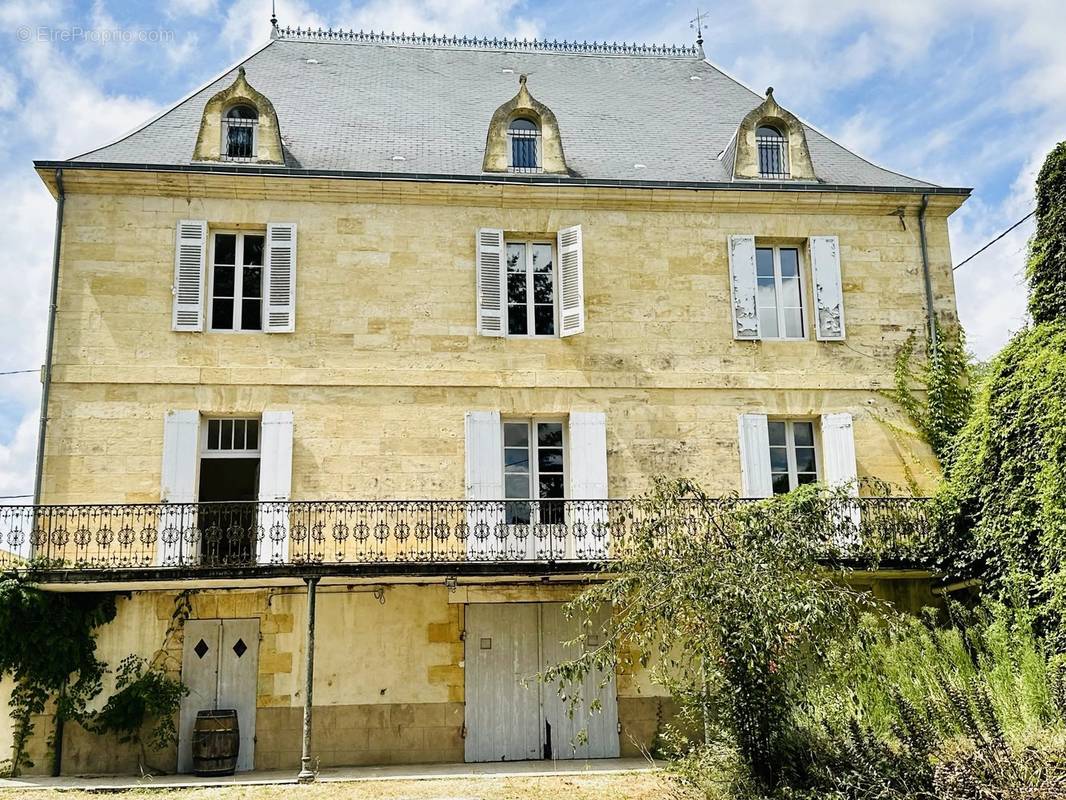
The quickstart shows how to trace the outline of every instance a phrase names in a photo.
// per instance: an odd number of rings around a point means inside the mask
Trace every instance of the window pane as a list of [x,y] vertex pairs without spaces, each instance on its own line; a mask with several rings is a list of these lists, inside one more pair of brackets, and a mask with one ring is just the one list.
[[528,335],[528,329],[527,308],[524,304],[519,306],[509,306],[508,313],[508,333],[512,335]]
[[534,244],[532,248],[533,267],[533,271],[539,273],[550,273],[552,269],[552,246],[545,244]]
[[262,267],[247,267],[243,269],[242,294],[244,298],[261,298],[262,278]]
[[235,268],[226,266],[214,268],[213,293],[216,297],[234,297],[235,275]]
[[507,499],[528,499],[530,496],[529,491],[529,479],[528,475],[522,474],[510,474],[505,476],[505,490]]
[[538,450],[538,468],[541,473],[556,472],[561,472],[563,469],[563,453],[561,449],[547,448],[542,448]]
[[507,503],[505,507],[506,524],[517,525],[522,525],[529,524],[531,519],[531,506],[527,501],[522,503]]
[[800,281],[798,277],[788,277],[782,279],[782,307],[795,307],[797,308],[801,306],[801,292]]
[[534,302],[544,304],[553,304],[553,282],[551,274],[536,274],[533,276],[534,284]]
[[554,335],[554,305],[538,305],[534,307],[535,329],[536,335]]
[[258,420],[248,420],[247,425],[247,448],[253,450],[258,449],[259,445],[258,440],[258,430],[259,424]]
[[797,475],[797,483],[800,485],[805,485],[812,484],[817,482],[817,475],[810,473],[801,473]]
[[536,161],[536,141],[534,137],[518,136],[512,137],[512,165],[516,168],[534,168],[537,166]]
[[507,243],[507,267],[509,272],[525,272],[525,244],[519,244]]
[[756,248],[756,255],[757,277],[767,277],[771,278],[774,276],[773,251],[771,248]]
[[513,273],[508,275],[508,302],[511,304],[525,304],[527,301],[527,281],[525,273]]
[[783,314],[785,327],[784,336],[788,338],[803,338],[804,334],[801,309],[797,308],[785,308]]
[[222,330],[229,330],[233,328],[233,315],[234,301],[231,299],[216,299],[213,301],[212,316],[212,328]]
[[246,235],[244,239],[243,260],[243,264],[250,265],[262,266],[263,262],[263,252],[264,236],[256,236]]
[[538,444],[543,447],[562,447],[562,423],[538,423]]
[[813,435],[813,424],[809,422],[795,422],[793,425],[793,436],[796,447],[807,446],[813,446],[814,442]]
[[760,308],[759,313],[760,327],[760,331],[762,338],[779,338],[779,327],[776,309],[772,308],[768,309],[764,309]]
[[231,157],[239,157],[244,158],[251,157],[252,153],[252,143],[253,133],[251,127],[243,125],[229,125],[227,132],[227,155]]
[[221,433],[220,437],[221,445],[221,449],[227,450],[232,449],[233,433],[233,420],[229,419],[223,419],[221,422]]
[[522,448],[505,448],[504,453],[504,468],[505,472],[514,473],[524,473],[529,471],[529,458],[528,449]]
[[786,423],[782,421],[768,421],[769,442],[771,446],[782,447],[787,446],[786,431]]
[[786,494],[789,490],[789,478],[787,474],[779,474],[773,476],[772,485],[774,494]]
[[791,248],[782,248],[779,252],[780,265],[782,277],[797,277],[799,273],[798,250]]
[[245,420],[239,420],[234,420],[234,449],[245,449]]
[[506,447],[528,447],[529,442],[528,433],[528,423],[504,423],[504,442]]
[[796,456],[797,472],[803,472],[816,473],[816,467],[815,452],[813,448],[799,447],[796,450]]
[[235,234],[216,234],[215,239],[215,264],[227,264],[231,265],[235,264],[236,238]]
[[255,299],[247,299],[242,301],[242,309],[241,330],[260,330],[262,326],[261,323],[261,300],[257,298]]
[[787,450],[784,448],[770,447],[770,464],[772,472],[788,472]]
[[549,475],[547,476],[540,476],[538,481],[539,497],[543,499],[552,498],[564,498],[564,485],[563,476],[559,475]]
[[208,450],[217,450],[219,447],[219,438],[220,420],[208,420]]

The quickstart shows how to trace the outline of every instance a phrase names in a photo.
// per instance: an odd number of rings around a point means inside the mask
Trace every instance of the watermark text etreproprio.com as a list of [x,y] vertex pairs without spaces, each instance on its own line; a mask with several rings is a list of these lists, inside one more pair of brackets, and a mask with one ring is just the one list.
[[66,27],[38,26],[20,26],[15,33],[19,42],[50,42],[54,43],[83,42],[95,44],[158,43],[168,43],[175,40],[175,31],[166,29],[127,29],[83,28],[79,26]]

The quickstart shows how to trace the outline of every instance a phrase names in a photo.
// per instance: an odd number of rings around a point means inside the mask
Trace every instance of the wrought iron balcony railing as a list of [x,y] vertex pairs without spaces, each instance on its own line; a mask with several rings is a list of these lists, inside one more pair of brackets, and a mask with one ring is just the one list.
[[[245,570],[270,565],[444,564],[470,562],[597,562],[619,557],[656,513],[645,503],[629,500],[463,501],[320,501],[102,505],[0,506],[0,568],[29,570],[218,569]],[[828,499],[807,512],[812,531],[830,544],[826,558],[914,563],[929,537],[923,498]],[[748,499],[725,498],[711,501],[693,501],[693,530],[723,520]]]

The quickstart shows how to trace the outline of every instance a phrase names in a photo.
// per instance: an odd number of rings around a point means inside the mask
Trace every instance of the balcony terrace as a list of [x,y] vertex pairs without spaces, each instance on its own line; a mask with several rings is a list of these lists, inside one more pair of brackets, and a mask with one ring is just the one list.
[[[42,584],[150,583],[201,580],[214,583],[289,582],[315,576],[323,578],[372,578],[543,576],[589,573],[624,554],[637,531],[653,531],[657,512],[645,501],[621,500],[478,501],[416,500],[0,506],[0,567]],[[926,498],[865,497],[826,499],[804,507],[804,524],[826,543],[825,562],[865,568],[918,568],[929,538]],[[751,499],[687,500],[683,524],[699,536],[727,529],[731,514]]]

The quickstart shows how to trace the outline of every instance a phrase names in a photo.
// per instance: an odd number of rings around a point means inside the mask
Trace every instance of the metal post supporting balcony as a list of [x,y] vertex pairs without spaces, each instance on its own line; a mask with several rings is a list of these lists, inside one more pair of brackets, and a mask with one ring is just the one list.
[[305,689],[303,718],[301,768],[296,779],[301,783],[310,783],[315,781],[315,773],[311,768],[311,750],[314,662],[315,634],[316,589],[319,578],[316,576],[305,578],[307,585],[307,618],[305,672]]

